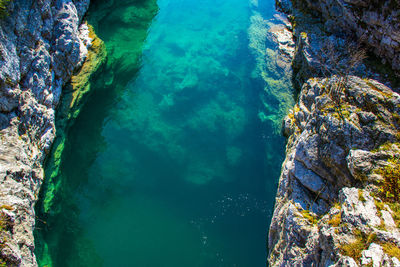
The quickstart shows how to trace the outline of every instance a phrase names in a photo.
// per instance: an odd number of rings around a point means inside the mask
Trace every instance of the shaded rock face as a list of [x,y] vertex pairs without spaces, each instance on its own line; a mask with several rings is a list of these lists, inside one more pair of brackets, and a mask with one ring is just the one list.
[[[395,91],[400,92],[398,78],[396,78],[394,71],[389,68],[377,67],[381,70],[385,68],[385,72],[377,72],[376,60],[370,58],[366,63],[359,60],[362,50],[367,57],[368,46],[359,43],[356,38],[348,35],[342,34],[344,32],[329,32],[319,18],[303,12],[298,9],[291,7],[289,18],[294,25],[293,30],[293,37],[296,44],[292,64],[294,75],[293,83],[296,88],[300,90],[304,82],[313,77],[326,77],[334,75],[352,74],[358,76],[371,78],[380,82],[386,85]],[[279,1],[277,6],[282,9],[286,6],[285,1]]]
[[89,0],[75,1],[68,0],[42,1],[21,0],[9,2],[8,10],[9,14],[0,20],[0,136],[1,140],[0,149],[0,196],[1,222],[4,227],[0,234],[5,243],[1,252],[1,257],[8,266],[36,266],[33,236],[32,232],[35,221],[34,207],[43,178],[42,163],[52,144],[55,134],[55,109],[59,102],[63,85],[69,80],[74,71],[82,64],[86,57],[88,48],[91,44],[87,30],[81,24],[82,18],[89,4]]
[[[293,6],[315,13],[325,21],[324,26],[327,31],[336,32],[346,32],[356,37],[362,42],[368,45],[374,53],[384,61],[389,63],[393,69],[400,73],[400,0],[394,0],[381,1],[377,0],[318,0],[293,0]],[[292,8],[292,5],[287,4],[288,1],[283,1],[282,7],[288,9]]]

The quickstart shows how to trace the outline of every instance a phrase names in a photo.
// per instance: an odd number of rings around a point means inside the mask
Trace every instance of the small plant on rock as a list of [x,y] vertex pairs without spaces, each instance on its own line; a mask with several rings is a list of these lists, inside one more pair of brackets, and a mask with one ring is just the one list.
[[338,227],[341,223],[341,213],[336,213],[338,214],[333,215],[331,219],[328,221],[328,225],[329,224],[334,227]]
[[327,89],[333,101],[339,106],[341,97],[348,85],[349,77],[363,61],[366,57],[366,50],[362,48],[360,44],[362,42],[360,39],[359,43],[347,43],[347,53],[338,52],[338,50],[332,42],[328,39],[321,48],[320,52],[317,56],[323,75],[327,77],[335,77],[335,79],[327,85]]
[[302,216],[308,220],[312,225],[313,223],[313,225],[318,223],[318,219],[317,216],[316,216],[309,211],[311,210],[302,210],[301,212]]
[[7,9],[9,2],[13,1],[11,0],[0,0],[0,18],[5,16],[8,15],[7,10]]
[[364,196],[363,191],[362,189],[358,189],[358,197],[360,201],[364,203],[365,201],[366,203],[366,200]]
[[[8,266],[5,258],[3,258],[2,253],[1,253],[6,246],[6,242],[7,240],[6,235],[7,237],[7,231],[9,231],[13,226],[13,224],[6,215],[3,211],[0,211],[0,267],[4,266]],[[1,208],[3,208],[4,205],[3,204]]]
[[356,260],[358,261],[360,259],[362,251],[367,248],[367,244],[366,244],[364,235],[358,230],[354,231],[355,236],[355,240],[352,242],[345,244],[344,244],[340,247],[342,254],[351,257]]
[[383,168],[379,169],[377,172],[382,175],[383,179],[380,190],[383,198],[390,202],[398,202],[400,199],[400,156],[392,156],[388,161],[388,165]]
[[381,244],[384,251],[387,254],[391,257],[397,257],[395,258],[400,259],[400,248],[395,245],[395,244],[388,242],[389,243],[385,243]]
[[375,233],[366,234],[364,233],[359,230],[354,230],[353,232],[355,239],[353,242],[347,243],[340,246],[340,249],[342,254],[353,258],[354,260],[359,261],[361,257],[362,253],[362,251],[368,248],[370,244],[374,242],[375,241],[377,237]]

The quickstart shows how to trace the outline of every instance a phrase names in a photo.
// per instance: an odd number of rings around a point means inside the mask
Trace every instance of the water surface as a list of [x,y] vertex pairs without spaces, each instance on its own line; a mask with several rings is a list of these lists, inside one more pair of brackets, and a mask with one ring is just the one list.
[[52,212],[40,216],[37,254],[41,265],[70,266],[266,266],[267,234],[285,144],[277,127],[288,105],[269,91],[268,83],[262,78],[268,71],[265,61],[267,21],[275,13],[273,0],[260,4],[246,0],[158,0],[124,1],[97,1],[92,4],[87,18],[106,44],[109,56],[107,64],[92,79],[92,95],[69,132],[60,167],[61,188],[55,198]]

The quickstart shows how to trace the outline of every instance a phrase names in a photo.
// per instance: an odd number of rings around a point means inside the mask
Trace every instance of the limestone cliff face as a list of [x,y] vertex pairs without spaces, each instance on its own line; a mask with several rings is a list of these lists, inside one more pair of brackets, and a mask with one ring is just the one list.
[[[270,254],[269,260],[272,266],[310,266],[314,263],[318,266],[357,266],[357,263],[386,262],[388,266],[400,266],[400,261],[391,255],[384,254],[379,244],[393,244],[400,246],[400,232],[396,225],[398,221],[394,210],[387,205],[378,206],[384,200],[380,197],[379,184],[383,178],[377,170],[385,167],[388,159],[400,152],[398,143],[400,122],[392,113],[400,113],[400,96],[385,86],[373,80],[350,76],[348,82],[348,88],[340,97],[340,103],[333,99],[329,92],[332,86],[336,86],[337,78],[317,79],[310,79],[303,85],[298,103],[291,114],[286,118],[284,130],[290,136],[287,147],[287,156],[283,166],[269,238]],[[375,237],[369,241],[365,240],[361,250],[363,257],[356,259],[347,254],[344,246],[368,237]],[[372,242],[382,251],[380,257],[370,257],[367,251]]]
[[0,19],[0,136],[1,140],[0,149],[0,215],[1,263],[10,266],[35,266],[34,244],[32,231],[35,223],[34,205],[38,197],[38,193],[44,177],[42,166],[44,158],[51,148],[55,135],[55,110],[59,102],[63,86],[70,79],[72,74],[84,63],[91,46],[91,40],[87,25],[82,23],[82,18],[88,7],[90,0],[63,0],[49,1],[19,0],[10,2],[7,8],[7,15]]
[[[361,63],[353,68],[344,76],[340,66],[331,63],[328,53],[319,53],[328,39],[334,55],[343,66],[351,65],[351,53],[345,49],[349,44],[343,36],[333,35],[326,31],[326,25],[319,23],[319,19],[302,13],[292,2],[284,1],[279,4],[290,11],[294,22],[294,38],[296,42],[296,50],[293,61],[295,81],[301,89],[298,102],[283,124],[283,132],[288,138],[286,159],[283,164],[269,236],[269,262],[271,266],[400,266],[400,212],[398,200],[397,184],[400,174],[396,169],[400,168],[400,96],[389,87],[383,84],[385,79],[370,70],[368,66]],[[394,187],[388,185],[395,180]]]

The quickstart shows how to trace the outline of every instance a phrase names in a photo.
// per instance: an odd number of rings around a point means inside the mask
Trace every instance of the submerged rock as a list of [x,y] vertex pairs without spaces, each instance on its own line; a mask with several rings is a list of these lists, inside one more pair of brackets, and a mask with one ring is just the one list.
[[[251,23],[248,31],[249,47],[256,60],[256,65],[252,75],[255,79],[261,77],[264,89],[260,95],[264,108],[259,113],[259,118],[263,121],[269,123],[276,132],[279,132],[280,124],[282,120],[294,103],[291,81],[292,76],[291,61],[295,48],[292,32],[288,29],[291,27],[289,22],[285,16],[277,14],[271,19],[265,20],[258,11],[254,10],[250,19]],[[279,100],[279,104],[274,103]]]

